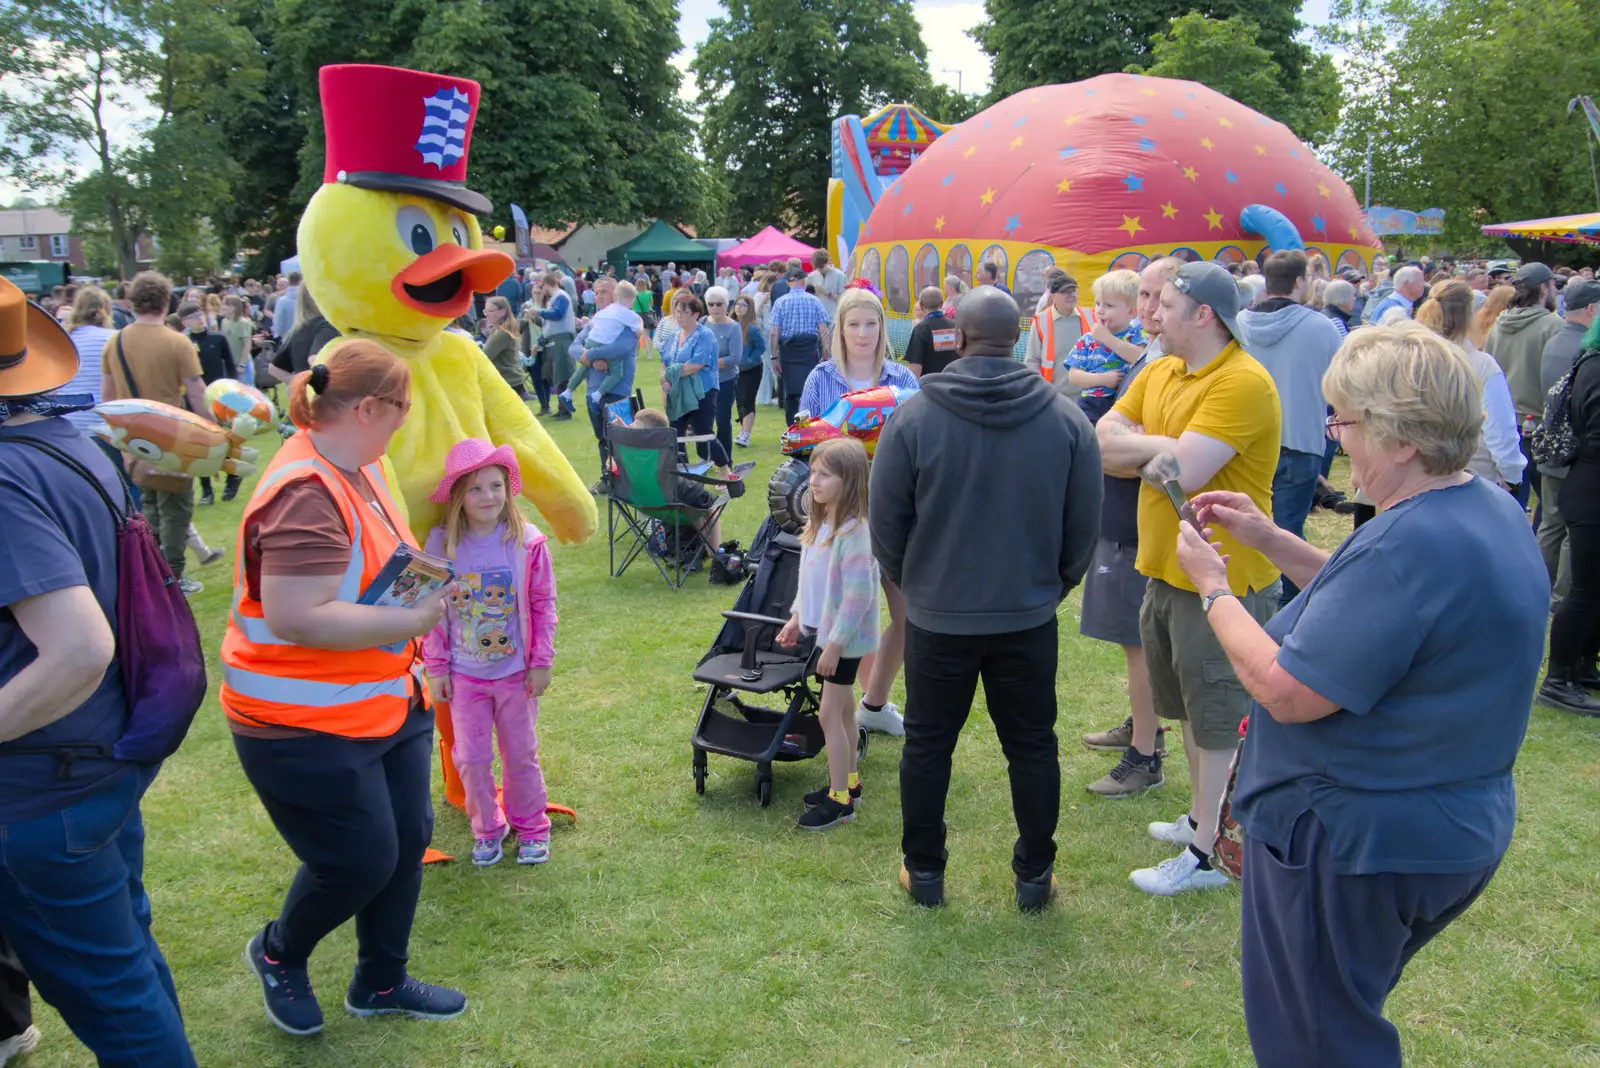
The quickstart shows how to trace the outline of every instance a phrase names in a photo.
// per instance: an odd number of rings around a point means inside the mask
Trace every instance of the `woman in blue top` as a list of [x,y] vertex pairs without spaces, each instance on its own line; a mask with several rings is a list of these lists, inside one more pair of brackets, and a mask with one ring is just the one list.
[[1178,555],[1241,682],[1255,700],[1231,804],[1244,833],[1241,954],[1244,1010],[1253,1050],[1261,1066],[1401,1065],[1398,1032],[1382,1015],[1385,1000],[1412,956],[1470,906],[1488,884],[1509,844],[1516,814],[1512,769],[1527,727],[1531,694],[1540,664],[1550,585],[1525,515],[1510,495],[1465,470],[1478,444],[1483,415],[1480,380],[1457,350],[1416,323],[1355,331],[1338,352],[1323,380],[1330,429],[1351,459],[1353,478],[1381,510],[1330,555],[1278,528],[1242,494],[1217,490],[1194,497],[1201,524],[1214,524],[1265,555],[1303,589],[1263,630],[1228,590],[1224,561],[1191,526],[1180,525]]
[[757,309],[757,297],[742,294],[735,302],[734,318],[738,323],[742,332],[742,342],[736,386],[738,415],[741,429],[734,443],[748,448],[755,423],[757,403],[764,372],[763,359],[767,348]]
[[703,321],[707,309],[700,298],[688,290],[680,290],[672,303],[672,315],[679,328],[679,336],[670,340],[662,353],[664,392],[669,392],[676,378],[697,375],[702,396],[697,407],[681,415],[673,424],[679,436],[712,435],[712,440],[695,443],[697,454],[702,460],[707,458],[726,471],[731,461],[728,451],[714,435],[719,388],[718,349],[716,338]]
[[[805,381],[799,408],[819,418],[848,392],[884,385],[916,391],[920,388],[917,378],[905,365],[889,358],[886,318],[881,300],[867,288],[847,288],[837,304],[830,342],[831,358],[812,369]],[[862,659],[859,676],[865,680],[863,698],[856,712],[858,724],[867,729],[903,737],[904,727],[899,707],[889,701],[890,692],[904,661],[906,605],[896,585],[883,578],[884,599],[889,608],[890,624],[881,632],[878,652]]]

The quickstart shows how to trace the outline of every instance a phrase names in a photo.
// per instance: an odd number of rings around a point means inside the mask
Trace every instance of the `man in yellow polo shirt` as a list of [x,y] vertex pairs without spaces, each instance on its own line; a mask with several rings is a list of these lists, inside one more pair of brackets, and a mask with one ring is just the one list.
[[1160,895],[1225,886],[1227,877],[1211,868],[1210,857],[1227,770],[1250,700],[1204,616],[1217,596],[1235,595],[1262,624],[1276,611],[1280,576],[1266,557],[1237,543],[1224,531],[1215,532],[1228,562],[1230,594],[1215,594],[1203,602],[1176,561],[1179,518],[1162,488],[1163,480],[1176,478],[1186,495],[1220,488],[1245,493],[1266,513],[1271,515],[1271,488],[1278,460],[1281,413],[1271,374],[1239,346],[1236,319],[1240,301],[1237,285],[1227,271],[1212,262],[1188,263],[1163,288],[1157,322],[1167,356],[1149,366],[1096,427],[1106,473],[1143,476],[1139,499],[1137,569],[1149,579],[1139,621],[1157,715],[1181,721],[1193,792],[1191,810],[1171,823],[1151,823],[1151,836],[1185,848],[1179,856],[1130,876],[1139,889]]

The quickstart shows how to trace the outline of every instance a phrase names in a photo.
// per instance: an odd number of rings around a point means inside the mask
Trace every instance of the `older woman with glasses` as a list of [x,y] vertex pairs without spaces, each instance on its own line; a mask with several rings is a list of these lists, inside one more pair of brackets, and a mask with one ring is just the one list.
[[1263,628],[1229,592],[1223,559],[1194,527],[1180,524],[1179,561],[1204,598],[1209,622],[1253,702],[1233,797],[1233,813],[1245,832],[1241,950],[1245,1016],[1255,1056],[1263,1067],[1322,1065],[1399,1066],[1399,1034],[1383,1015],[1384,1002],[1411,957],[1473,903],[1493,876],[1510,842],[1516,813],[1512,769],[1526,729],[1548,606],[1548,580],[1526,517],[1509,494],[1466,470],[1479,442],[1483,418],[1480,379],[1458,351],[1423,327],[1407,324],[1358,330],[1338,351],[1322,384],[1333,409],[1327,424],[1350,458],[1354,478],[1380,510],[1330,555],[1281,529],[1240,493],[1207,492],[1193,499],[1201,526],[1217,526],[1264,555],[1303,591]]

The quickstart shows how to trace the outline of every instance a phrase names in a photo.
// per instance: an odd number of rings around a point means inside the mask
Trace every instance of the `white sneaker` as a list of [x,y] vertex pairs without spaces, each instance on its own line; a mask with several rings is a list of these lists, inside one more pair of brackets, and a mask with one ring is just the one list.
[[750,443],[750,435],[746,432],[742,432],[735,437],[735,444],[744,447],[748,447]]
[[201,582],[186,577],[179,580],[178,585],[180,590],[186,597],[195,595],[203,591],[204,586]]
[[1186,847],[1180,855],[1162,862],[1158,867],[1135,870],[1129,878],[1138,888],[1147,893],[1160,896],[1172,896],[1185,891],[1221,888],[1227,885],[1228,879],[1224,873],[1213,869],[1199,869],[1199,858]]
[[25,1031],[0,1043],[0,1066],[4,1065],[14,1057],[18,1057],[31,1052],[37,1048],[41,1040],[41,1034],[36,1027],[30,1025]]
[[899,706],[887,702],[880,710],[873,712],[862,703],[856,708],[857,725],[869,731],[874,731],[899,737],[903,737],[905,733],[904,721]]
[[1154,822],[1148,824],[1149,834],[1155,839],[1180,846],[1187,846],[1193,843],[1195,828],[1190,822],[1187,812],[1172,823]]

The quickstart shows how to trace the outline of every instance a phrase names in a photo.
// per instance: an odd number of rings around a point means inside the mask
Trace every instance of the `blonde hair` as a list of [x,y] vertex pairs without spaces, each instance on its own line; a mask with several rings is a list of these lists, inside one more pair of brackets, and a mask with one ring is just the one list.
[[614,303],[620,304],[631,309],[638,294],[637,288],[630,282],[624,280],[616,283],[614,291]]
[[515,339],[520,339],[520,330],[518,322],[507,298],[496,295],[488,298],[485,302],[485,312],[490,308],[500,308],[504,313],[504,318],[493,328],[503,331]]
[[881,377],[888,349],[887,323],[883,306],[878,297],[867,289],[845,289],[839,300],[833,318],[831,337],[832,362],[842,375],[845,371],[847,357],[843,334],[843,322],[847,314],[859,307],[869,307],[878,317],[879,329],[871,379],[873,385],[877,384]]
[[461,540],[467,533],[467,521],[465,506],[467,492],[481,471],[492,469],[499,471],[505,485],[506,499],[498,520],[505,528],[504,541],[511,546],[521,545],[524,539],[526,520],[522,515],[510,490],[510,474],[504,466],[496,464],[487,466],[457,478],[452,485],[444,523],[446,556],[452,559],[456,556]]
[[839,478],[841,484],[838,498],[831,504],[825,506],[828,515],[822,517],[810,503],[808,490],[808,513],[806,526],[800,537],[801,544],[809,546],[818,545],[817,538],[820,525],[826,522],[830,527],[830,538],[851,520],[866,522],[868,517],[869,460],[864,444],[855,438],[846,436],[823,441],[813,449],[809,462],[813,469],[820,467]]
[[658,409],[644,408],[635,413],[633,425],[638,427],[653,428],[665,428],[671,425],[665,413]]
[[97,286],[88,285],[79,289],[74,299],[67,325],[69,331],[83,325],[95,325],[107,328],[113,327],[113,320],[110,298],[104,290]]
[[1139,285],[1139,274],[1131,270],[1123,269],[1108,272],[1098,277],[1092,285],[1092,293],[1095,300],[1118,300],[1132,307],[1137,304]]
[[1330,283],[1327,279],[1319,277],[1312,277],[1308,287],[1306,301],[1306,306],[1320,310],[1325,307],[1326,297],[1326,292]]
[[1407,321],[1395,326],[1374,326],[1354,331],[1335,355],[1322,383],[1324,396],[1337,410],[1357,416],[1365,440],[1381,447],[1412,445],[1425,472],[1439,477],[1464,470],[1479,446],[1483,421],[1482,385],[1460,350],[1419,323]]
[[1500,285],[1491,288],[1482,305],[1476,313],[1469,333],[1474,345],[1480,348],[1484,346],[1489,333],[1502,313],[1506,310],[1515,294],[1514,287],[1507,285]]

